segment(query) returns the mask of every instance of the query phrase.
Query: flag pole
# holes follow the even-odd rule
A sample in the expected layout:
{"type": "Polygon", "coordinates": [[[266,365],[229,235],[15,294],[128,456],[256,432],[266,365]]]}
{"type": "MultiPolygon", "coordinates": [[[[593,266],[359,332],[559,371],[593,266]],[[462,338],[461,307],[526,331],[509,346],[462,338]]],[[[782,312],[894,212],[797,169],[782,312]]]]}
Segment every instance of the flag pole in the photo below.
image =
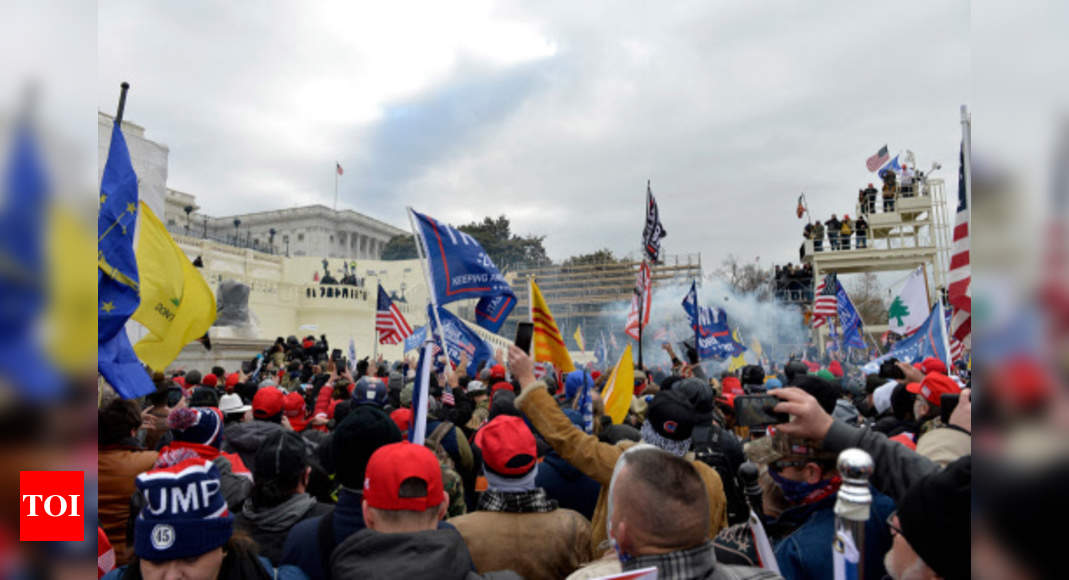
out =
{"type": "Polygon", "coordinates": [[[335,212],[337,210],[338,192],[338,163],[336,160],[336,165],[334,173],[334,203],[333,208],[335,212]]]}
{"type": "Polygon", "coordinates": [[[377,329],[377,321],[378,311],[377,307],[379,294],[378,293],[381,289],[381,282],[377,281],[376,304],[375,313],[372,319],[372,338],[373,350],[372,359],[377,361],[378,355],[377,348],[379,344],[379,339],[377,329]]]}
{"type": "Polygon", "coordinates": [[[115,118],[115,121],[121,125],[124,113],[126,98],[128,90],[130,86],[129,82],[123,81],[120,86],[121,89],[119,101],[115,118]]]}
{"type": "Polygon", "coordinates": [[[414,241],[427,284],[428,290],[428,302],[432,309],[433,316],[438,328],[439,332],[442,350],[446,357],[447,361],[451,361],[451,359],[439,315],[435,288],[428,264],[427,252],[425,246],[423,238],[416,226],[413,211],[411,207],[407,207],[409,220],[414,236],[414,241]]]}

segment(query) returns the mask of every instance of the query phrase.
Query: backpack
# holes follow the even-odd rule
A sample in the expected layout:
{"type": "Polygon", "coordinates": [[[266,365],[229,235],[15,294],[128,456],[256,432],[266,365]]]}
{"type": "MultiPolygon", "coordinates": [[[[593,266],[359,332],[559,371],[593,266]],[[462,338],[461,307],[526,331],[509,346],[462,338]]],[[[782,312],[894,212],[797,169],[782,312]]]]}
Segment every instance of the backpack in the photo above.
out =
{"type": "Polygon", "coordinates": [[[695,454],[695,459],[713,468],[721,478],[726,500],[726,508],[729,525],[748,521],[750,508],[730,461],[722,449],[720,440],[722,435],[720,428],[709,425],[702,425],[693,427],[692,438],[692,449],[695,454]]]}
{"type": "Polygon", "coordinates": [[[844,221],[841,226],[840,233],[843,235],[848,236],[852,234],[852,229],[848,221],[844,221]]]}

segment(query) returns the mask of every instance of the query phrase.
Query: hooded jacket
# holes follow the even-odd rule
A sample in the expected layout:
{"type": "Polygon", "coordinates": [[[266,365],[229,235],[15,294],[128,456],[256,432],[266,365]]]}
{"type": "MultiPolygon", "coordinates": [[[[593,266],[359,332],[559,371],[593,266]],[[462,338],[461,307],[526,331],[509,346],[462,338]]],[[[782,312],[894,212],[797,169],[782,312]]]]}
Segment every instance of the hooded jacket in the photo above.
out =
{"type": "Polygon", "coordinates": [[[474,572],[471,557],[462,537],[455,529],[440,529],[410,533],[388,534],[366,529],[353,535],[339,545],[332,554],[330,562],[333,578],[360,578],[368,580],[402,578],[409,580],[431,579],[438,580],[476,580],[480,578],[495,578],[508,579],[521,577],[509,572],[480,576],[474,572]]]}
{"type": "Polygon", "coordinates": [[[255,464],[255,453],[262,445],[269,435],[282,430],[281,424],[268,421],[255,420],[239,423],[233,423],[224,427],[224,439],[222,448],[223,452],[235,453],[239,455],[246,466],[255,464]]]}
{"type": "Polygon", "coordinates": [[[321,503],[306,493],[299,493],[292,496],[281,504],[265,509],[258,509],[250,498],[244,504],[241,511],[236,514],[235,524],[238,529],[242,529],[254,539],[260,548],[260,554],[268,558],[275,567],[281,563],[284,544],[290,529],[299,522],[306,519],[324,515],[334,509],[332,505],[321,503]]]}
{"type": "MultiPolygon", "coordinates": [[[[608,490],[615,464],[622,453],[635,442],[625,441],[617,445],[600,442],[596,436],[587,434],[573,425],[546,389],[545,383],[538,381],[524,387],[516,402],[517,407],[524,413],[533,426],[563,459],[576,466],[581,466],[582,471],[601,485],[592,523],[591,542],[591,554],[601,553],[600,544],[607,540],[606,520],[608,503],[608,490]]],[[[684,457],[692,462],[702,480],[708,494],[711,525],[708,538],[712,539],[727,525],[726,512],[726,500],[721,479],[713,468],[695,459],[691,453],[684,457]]]]}

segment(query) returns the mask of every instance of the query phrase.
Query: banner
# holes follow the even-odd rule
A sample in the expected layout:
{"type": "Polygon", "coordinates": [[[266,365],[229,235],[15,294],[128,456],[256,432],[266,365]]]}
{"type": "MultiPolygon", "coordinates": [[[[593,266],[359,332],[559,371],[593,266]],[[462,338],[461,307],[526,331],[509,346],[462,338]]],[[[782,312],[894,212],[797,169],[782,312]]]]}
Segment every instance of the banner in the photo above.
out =
{"type": "Polygon", "coordinates": [[[426,340],[427,334],[427,326],[423,326],[414,330],[412,334],[404,340],[404,344],[403,348],[406,353],[417,348],[426,340]]]}
{"type": "Polygon", "coordinates": [[[713,309],[709,307],[701,307],[698,302],[696,283],[692,281],[692,286],[682,303],[683,308],[689,317],[691,326],[695,332],[695,342],[699,360],[711,358],[721,359],[727,357],[736,356],[745,349],[733,339],[731,330],[728,325],[726,312],[722,309],[713,309]]]}
{"type": "Polygon", "coordinates": [[[938,301],[923,325],[916,330],[912,335],[893,344],[888,352],[874,361],[878,364],[884,360],[893,357],[910,364],[921,361],[931,356],[945,362],[948,369],[952,367],[949,359],[947,334],[944,320],[942,303],[938,301]]]}
{"type": "Polygon", "coordinates": [[[479,325],[494,333],[498,330],[516,304],[516,297],[509,285],[482,247],[473,237],[433,218],[409,209],[426,258],[430,277],[432,301],[439,306],[459,300],[474,298],[481,299],[476,306],[476,318],[479,325]]]}
{"type": "Polygon", "coordinates": [[[414,386],[412,399],[413,421],[408,435],[410,442],[419,445],[423,445],[426,433],[427,413],[429,400],[430,372],[435,356],[435,345],[431,342],[425,342],[421,350],[417,370],[417,378],[414,386]]]}
{"type": "Polygon", "coordinates": [[[643,244],[646,257],[653,262],[657,262],[660,255],[660,240],[666,236],[666,232],[659,218],[659,211],[655,200],[652,194],[649,181],[647,182],[647,194],[646,203],[647,207],[646,216],[646,221],[643,233],[643,244]]]}
{"type": "Polygon", "coordinates": [[[614,424],[621,424],[628,412],[634,392],[634,372],[631,345],[627,344],[625,349],[611,375],[604,386],[601,396],[604,403],[604,413],[610,416],[614,424]]]}
{"type": "Polygon", "coordinates": [[[467,353],[469,360],[467,374],[473,377],[477,375],[477,368],[480,363],[492,357],[492,349],[466,323],[444,308],[438,306],[438,315],[441,321],[442,329],[437,329],[432,306],[428,304],[428,324],[435,335],[444,338],[451,364],[455,367],[460,364],[461,353],[467,353]]]}

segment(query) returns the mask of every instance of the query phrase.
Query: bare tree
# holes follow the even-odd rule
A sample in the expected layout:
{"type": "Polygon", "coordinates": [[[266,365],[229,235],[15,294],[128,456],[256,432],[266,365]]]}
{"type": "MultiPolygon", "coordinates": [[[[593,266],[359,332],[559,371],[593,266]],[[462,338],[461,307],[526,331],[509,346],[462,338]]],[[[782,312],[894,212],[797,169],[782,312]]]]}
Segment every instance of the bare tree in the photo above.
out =
{"type": "Polygon", "coordinates": [[[738,294],[755,294],[759,300],[770,300],[773,294],[773,276],[771,271],[761,269],[758,261],[742,264],[734,254],[729,254],[721,263],[720,267],[714,272],[714,276],[718,277],[728,283],[731,288],[738,294]]]}
{"type": "Polygon", "coordinates": [[[865,324],[870,325],[886,324],[888,320],[888,306],[885,293],[880,287],[876,274],[868,272],[850,282],[848,289],[850,298],[865,324]]]}

